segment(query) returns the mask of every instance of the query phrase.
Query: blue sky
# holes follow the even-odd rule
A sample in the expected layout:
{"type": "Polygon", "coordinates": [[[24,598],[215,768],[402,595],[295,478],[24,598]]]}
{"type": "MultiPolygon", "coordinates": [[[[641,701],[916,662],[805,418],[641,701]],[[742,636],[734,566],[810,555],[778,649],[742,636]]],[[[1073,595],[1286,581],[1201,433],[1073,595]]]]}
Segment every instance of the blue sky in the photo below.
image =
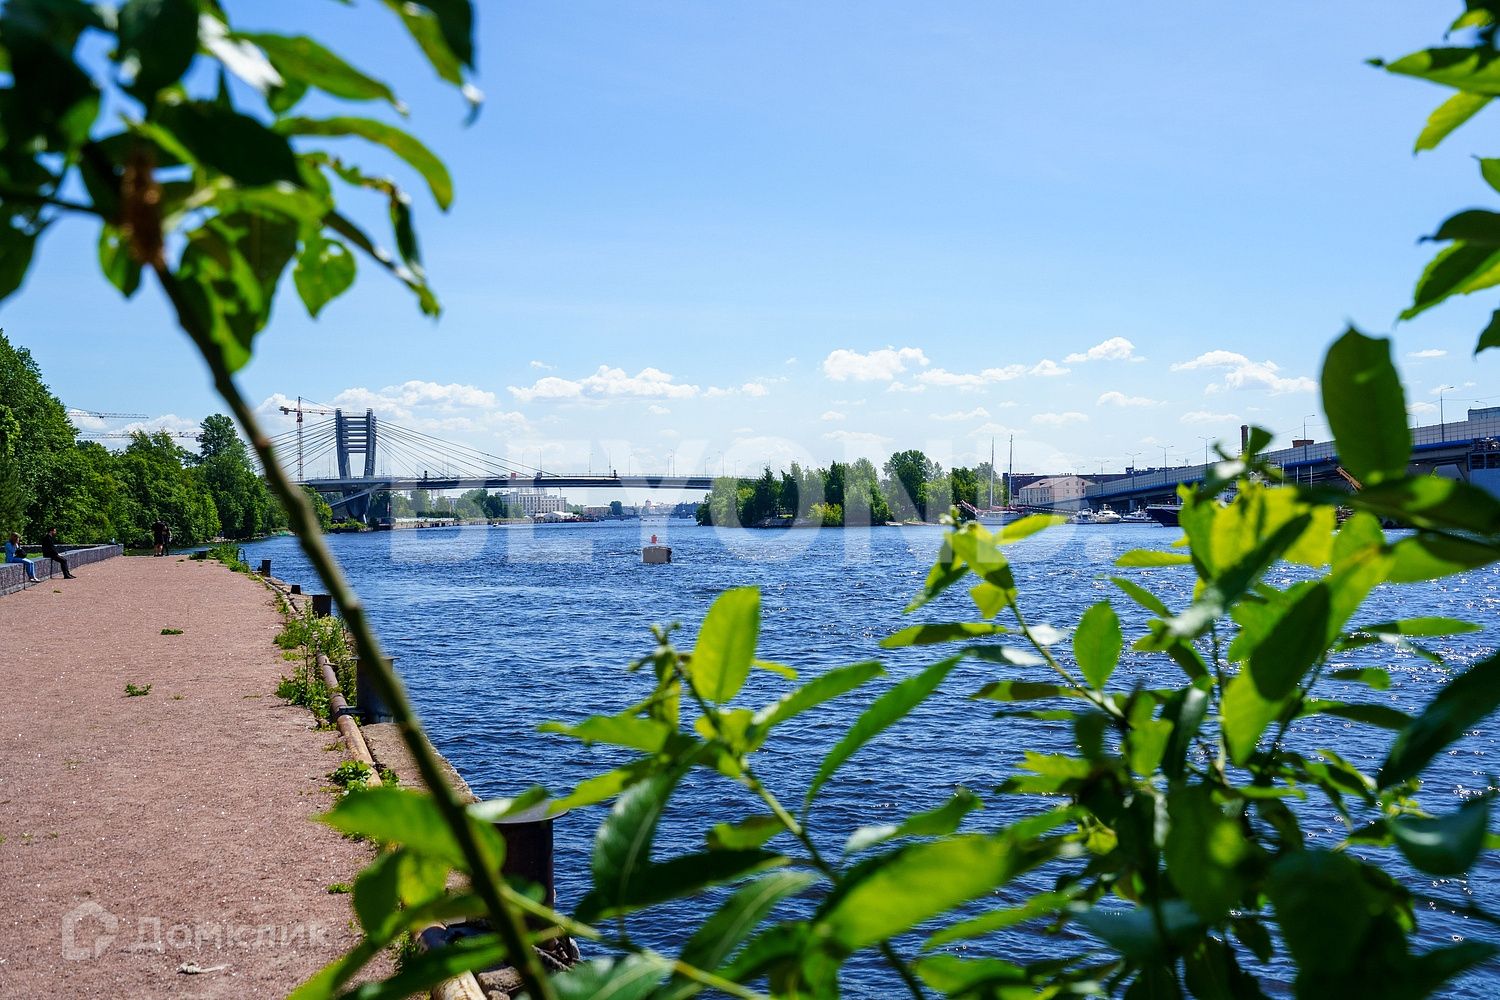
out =
{"type": "MultiPolygon", "coordinates": [[[[459,195],[443,215],[402,167],[371,152],[364,160],[405,177],[417,196],[424,255],[446,313],[433,324],[391,280],[363,265],[356,290],[310,322],[287,285],[242,382],[279,431],[281,396],[375,408],[384,418],[553,469],[753,469],[766,460],[816,462],[919,446],[949,464],[971,462],[1014,433],[1017,471],[1093,470],[1201,459],[1204,437],[1234,440],[1241,421],[1323,437],[1313,384],[1324,347],[1350,321],[1386,333],[1431,251],[1416,242],[1451,211],[1489,202],[1470,155],[1494,126],[1484,114],[1435,153],[1411,156],[1412,140],[1443,91],[1362,64],[1438,42],[1458,3],[1050,4],[487,2],[479,4],[480,119],[464,128],[462,101],[431,78],[391,17],[367,0],[355,6],[274,2],[229,5],[246,26],[313,33],[395,86],[414,111],[407,125],[451,164],[459,195]]],[[[222,407],[151,285],[127,304],[96,274],[92,226],[68,221],[47,234],[28,285],[0,309],[7,336],[33,351],[56,392],[73,407],[152,414],[152,424],[189,424],[222,407]]],[[[1479,296],[1396,327],[1397,352],[1419,422],[1435,422],[1438,385],[1451,418],[1476,399],[1500,402],[1500,388],[1469,355],[1492,305],[1479,296]]]]}

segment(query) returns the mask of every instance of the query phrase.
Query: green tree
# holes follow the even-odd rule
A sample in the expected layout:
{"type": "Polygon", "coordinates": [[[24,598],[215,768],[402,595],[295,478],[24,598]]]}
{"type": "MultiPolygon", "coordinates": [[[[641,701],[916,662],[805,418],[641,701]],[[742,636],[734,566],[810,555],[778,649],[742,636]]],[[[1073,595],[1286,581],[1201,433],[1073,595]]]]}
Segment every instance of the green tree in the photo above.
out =
{"type": "Polygon", "coordinates": [[[137,433],[115,463],[116,475],[124,490],[121,508],[122,523],[117,523],[122,540],[143,545],[151,537],[151,524],[158,519],[168,524],[177,545],[196,545],[219,535],[220,527],[217,512],[209,492],[194,471],[185,466],[186,453],[165,431],[152,435],[137,433]]]}
{"type": "Polygon", "coordinates": [[[889,506],[899,519],[925,516],[927,484],[941,474],[940,466],[918,449],[910,449],[892,454],[883,465],[885,475],[884,486],[889,506]]]}
{"type": "Polygon", "coordinates": [[[135,541],[129,515],[130,507],[124,491],[125,487],[116,474],[117,458],[97,442],[82,442],[54,457],[49,476],[49,488],[39,500],[40,528],[56,527],[62,540],[72,543],[104,542],[125,538],[135,541]]]}
{"type": "Polygon", "coordinates": [[[845,525],[881,525],[893,520],[893,512],[881,484],[876,469],[868,459],[861,458],[846,466],[843,509],[845,525]]]}
{"type": "MultiPolygon", "coordinates": [[[[0,330],[0,528],[25,533],[40,520],[42,498],[54,491],[47,481],[55,458],[73,446],[76,433],[62,404],[48,389],[29,351],[14,346],[0,330]]],[[[0,288],[3,288],[3,270],[12,262],[5,260],[3,236],[0,236],[0,288]]]]}
{"type": "Polygon", "coordinates": [[[217,512],[222,535],[234,539],[244,539],[268,533],[284,526],[284,514],[251,463],[249,451],[235,429],[232,418],[216,413],[206,418],[200,425],[199,452],[188,461],[195,465],[199,480],[207,489],[217,512]]]}
{"type": "Polygon", "coordinates": [[[325,531],[333,525],[334,517],[332,508],[325,498],[309,485],[304,485],[302,488],[315,514],[319,527],[325,531]]]}

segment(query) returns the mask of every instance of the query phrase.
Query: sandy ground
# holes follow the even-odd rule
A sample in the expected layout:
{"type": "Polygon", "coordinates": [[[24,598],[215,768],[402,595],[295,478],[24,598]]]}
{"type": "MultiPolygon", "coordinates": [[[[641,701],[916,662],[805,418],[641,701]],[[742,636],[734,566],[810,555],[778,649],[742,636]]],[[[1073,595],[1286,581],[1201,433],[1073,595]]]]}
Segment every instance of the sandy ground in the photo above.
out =
{"type": "Polygon", "coordinates": [[[281,997],[353,942],[349,896],[329,894],[329,883],[348,883],[369,857],[367,849],[310,820],[331,801],[325,776],[340,760],[335,733],[314,730],[306,710],[281,704],[273,692],[284,666],[272,639],[280,625],[269,595],[259,584],[213,563],[131,556],[80,568],[77,580],[53,580],[0,599],[0,922],[0,997],[281,997]],[[187,962],[221,970],[195,975],[178,971],[187,962]],[[152,685],[144,697],[126,697],[125,684],[152,685]]]}

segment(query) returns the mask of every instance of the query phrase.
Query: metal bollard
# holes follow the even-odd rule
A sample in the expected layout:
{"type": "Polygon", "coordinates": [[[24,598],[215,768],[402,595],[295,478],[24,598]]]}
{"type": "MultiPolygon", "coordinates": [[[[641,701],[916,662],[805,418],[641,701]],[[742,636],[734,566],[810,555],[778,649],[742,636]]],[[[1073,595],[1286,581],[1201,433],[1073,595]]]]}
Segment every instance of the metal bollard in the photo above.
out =
{"type": "Polygon", "coordinates": [[[312,597],[312,604],[314,615],[318,617],[326,617],[330,615],[332,611],[332,597],[328,594],[314,594],[312,597]]]}
{"type": "MultiPolygon", "coordinates": [[[[366,724],[392,722],[394,717],[375,689],[370,676],[371,672],[364,659],[359,657],[356,661],[356,705],[361,717],[361,722],[366,724]]],[[[386,657],[385,662],[389,668],[393,663],[393,658],[386,657]]]]}
{"type": "Polygon", "coordinates": [[[290,584],[290,593],[294,595],[299,595],[302,593],[301,584],[290,584]]]}
{"type": "Polygon", "coordinates": [[[533,807],[497,820],[494,825],[505,841],[506,853],[501,874],[524,879],[542,887],[545,892],[544,904],[555,909],[554,850],[553,820],[565,812],[549,813],[550,803],[544,802],[533,807]]]}
{"type": "Polygon", "coordinates": [[[260,575],[268,578],[271,574],[271,569],[272,561],[269,559],[262,559],[260,566],[260,575]]]}

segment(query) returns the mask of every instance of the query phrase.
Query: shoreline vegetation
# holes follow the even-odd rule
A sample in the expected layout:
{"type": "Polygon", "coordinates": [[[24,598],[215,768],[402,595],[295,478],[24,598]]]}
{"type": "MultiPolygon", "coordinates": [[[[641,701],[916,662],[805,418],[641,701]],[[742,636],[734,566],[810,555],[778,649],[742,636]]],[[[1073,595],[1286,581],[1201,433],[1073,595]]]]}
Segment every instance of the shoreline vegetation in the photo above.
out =
{"type": "MultiPolygon", "coordinates": [[[[982,494],[986,503],[993,469],[987,461],[973,467],[955,467],[945,472],[940,464],[915,448],[894,453],[878,469],[865,457],[848,463],[832,462],[828,467],[804,469],[798,462],[777,474],[767,465],[758,478],[716,477],[706,500],[697,507],[696,520],[701,525],[754,528],[876,526],[891,524],[936,523],[939,517],[961,502],[978,507],[982,494]]],[[[1008,504],[1008,480],[995,476],[995,503],[1008,504]]]]}

